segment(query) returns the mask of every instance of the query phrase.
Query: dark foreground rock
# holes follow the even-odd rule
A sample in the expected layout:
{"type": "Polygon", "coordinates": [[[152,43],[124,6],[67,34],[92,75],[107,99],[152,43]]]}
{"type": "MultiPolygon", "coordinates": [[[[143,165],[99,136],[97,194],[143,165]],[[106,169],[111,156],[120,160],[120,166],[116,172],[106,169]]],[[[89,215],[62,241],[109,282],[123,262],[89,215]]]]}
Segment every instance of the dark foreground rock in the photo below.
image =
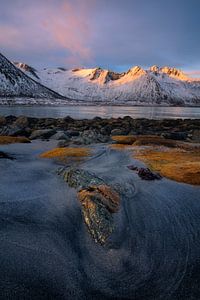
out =
{"type": "Polygon", "coordinates": [[[89,232],[95,241],[103,245],[107,240],[113,231],[114,227],[113,213],[115,213],[118,211],[120,203],[120,198],[118,193],[111,187],[107,184],[100,178],[94,174],[89,172],[82,169],[64,168],[60,170],[59,169],[59,173],[68,184],[69,186],[77,189],[77,196],[82,206],[82,211],[84,218],[86,224],[89,232]]]}
{"type": "Polygon", "coordinates": [[[33,131],[31,135],[30,134],[30,139],[48,139],[52,136],[56,134],[56,130],[52,129],[44,129],[42,130],[37,130],[33,131]]]}
{"type": "Polygon", "coordinates": [[[8,154],[4,152],[0,151],[0,159],[7,159],[14,160],[14,157],[13,157],[8,154]]]}
{"type": "Polygon", "coordinates": [[[148,168],[139,168],[132,165],[128,166],[129,169],[137,172],[138,175],[141,179],[146,180],[158,180],[162,179],[162,176],[159,174],[155,172],[153,172],[148,168]]]}
{"type": "Polygon", "coordinates": [[[92,185],[92,186],[97,185],[101,185],[105,183],[102,179],[98,177],[94,174],[90,172],[86,171],[82,169],[67,168],[63,168],[58,171],[58,174],[62,176],[64,180],[68,183],[69,186],[79,190],[85,188],[87,188],[92,185]]]}

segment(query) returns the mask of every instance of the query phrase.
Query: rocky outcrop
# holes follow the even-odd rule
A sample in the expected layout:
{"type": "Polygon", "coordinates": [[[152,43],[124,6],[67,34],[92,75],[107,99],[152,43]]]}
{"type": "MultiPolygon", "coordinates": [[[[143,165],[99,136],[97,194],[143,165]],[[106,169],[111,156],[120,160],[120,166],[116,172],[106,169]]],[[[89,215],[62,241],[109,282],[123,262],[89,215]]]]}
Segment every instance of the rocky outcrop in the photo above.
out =
{"type": "Polygon", "coordinates": [[[94,143],[106,143],[117,136],[116,142],[128,144],[133,144],[132,137],[142,135],[162,136],[164,140],[168,139],[199,142],[199,136],[200,120],[194,120],[190,119],[186,120],[179,119],[175,120],[171,119],[159,120],[137,119],[133,119],[130,117],[105,119],[99,118],[95,118],[91,120],[83,119],[85,120],[76,120],[69,117],[53,119],[54,118],[33,118],[22,116],[18,117],[12,116],[0,117],[0,135],[21,136],[25,136],[29,138],[50,138],[60,140],[62,144],[67,146],[71,143],[82,145],[87,145],[94,143]],[[119,139],[120,135],[121,142],[119,139]]]}
{"type": "Polygon", "coordinates": [[[59,173],[68,184],[71,187],[77,189],[77,197],[81,204],[84,220],[89,232],[95,241],[103,245],[107,241],[114,229],[113,213],[115,213],[119,210],[120,200],[119,194],[110,186],[100,178],[94,174],[89,172],[82,169],[64,168],[59,171],[59,173]]]}

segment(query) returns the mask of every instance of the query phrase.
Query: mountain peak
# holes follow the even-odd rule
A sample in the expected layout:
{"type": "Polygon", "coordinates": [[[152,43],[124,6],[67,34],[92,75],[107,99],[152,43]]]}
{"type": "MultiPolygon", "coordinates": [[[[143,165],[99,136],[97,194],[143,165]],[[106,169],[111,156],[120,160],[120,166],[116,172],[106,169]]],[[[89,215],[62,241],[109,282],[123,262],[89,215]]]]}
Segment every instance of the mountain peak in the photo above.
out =
{"type": "Polygon", "coordinates": [[[136,76],[144,75],[145,74],[145,70],[143,69],[139,66],[136,66],[132,67],[132,68],[128,70],[127,74],[131,74],[131,75],[135,76],[138,75],[136,76]]]}
{"type": "Polygon", "coordinates": [[[170,68],[172,67],[164,66],[166,67],[162,67],[160,70],[161,72],[166,74],[171,77],[180,79],[181,80],[186,80],[190,79],[180,70],[175,68],[170,68]]]}
{"type": "Polygon", "coordinates": [[[154,65],[150,67],[150,71],[155,72],[159,72],[160,68],[156,65],[154,65]]]}
{"type": "Polygon", "coordinates": [[[36,78],[39,79],[38,75],[36,74],[37,70],[34,68],[25,63],[19,62],[13,62],[14,65],[19,69],[26,72],[31,74],[32,75],[36,78]]]}

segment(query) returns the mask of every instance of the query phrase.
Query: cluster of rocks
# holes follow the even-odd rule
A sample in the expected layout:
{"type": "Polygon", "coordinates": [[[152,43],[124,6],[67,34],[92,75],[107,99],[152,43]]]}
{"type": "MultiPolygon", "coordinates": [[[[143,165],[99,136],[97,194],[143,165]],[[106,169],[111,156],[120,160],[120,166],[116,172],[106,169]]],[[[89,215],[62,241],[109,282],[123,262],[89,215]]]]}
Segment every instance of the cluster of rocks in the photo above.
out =
{"type": "Polygon", "coordinates": [[[104,119],[97,117],[91,120],[86,119],[80,120],[75,120],[70,117],[60,118],[34,118],[22,116],[19,117],[11,116],[0,117],[0,135],[17,136],[24,136],[33,139],[54,139],[59,141],[59,146],[64,147],[71,143],[77,144],[106,143],[115,135],[157,135],[169,139],[188,141],[200,142],[200,120],[181,120],[183,119],[171,120],[168,119],[164,120],[132,119],[131,117],[127,116],[123,118],[116,118],[104,119]]]}
{"type": "Polygon", "coordinates": [[[118,211],[120,203],[120,197],[116,190],[115,190],[105,182],[105,181],[94,174],[82,169],[70,168],[63,167],[58,172],[68,184],[71,187],[75,188],[77,191],[77,197],[81,204],[84,220],[89,232],[95,241],[103,245],[107,240],[113,231],[114,227],[113,213],[115,213],[118,211]]]}

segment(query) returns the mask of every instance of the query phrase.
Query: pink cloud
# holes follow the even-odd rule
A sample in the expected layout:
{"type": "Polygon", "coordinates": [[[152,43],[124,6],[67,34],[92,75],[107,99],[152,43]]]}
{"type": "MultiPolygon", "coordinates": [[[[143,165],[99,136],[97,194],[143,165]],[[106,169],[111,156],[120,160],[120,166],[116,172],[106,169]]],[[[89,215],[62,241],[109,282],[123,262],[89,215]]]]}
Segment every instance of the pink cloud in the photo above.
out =
{"type": "Polygon", "coordinates": [[[196,78],[200,77],[200,70],[195,70],[193,71],[187,71],[186,74],[191,77],[196,78]]]}
{"type": "Polygon", "coordinates": [[[187,74],[194,75],[200,75],[200,70],[197,70],[193,71],[188,71],[187,74]]]}
{"type": "Polygon", "coordinates": [[[20,35],[19,30],[11,26],[0,26],[0,41],[1,45],[3,45],[9,47],[16,47],[16,41],[18,41],[18,45],[21,38],[20,39],[20,35]]]}
{"type": "Polygon", "coordinates": [[[59,50],[66,50],[66,63],[69,65],[81,65],[92,61],[92,52],[89,45],[92,37],[92,26],[90,26],[90,18],[95,0],[62,0],[58,1],[52,0],[48,0],[44,2],[27,3],[23,6],[23,10],[18,10],[12,11],[12,15],[10,15],[10,23],[4,24],[0,24],[0,43],[5,48],[12,48],[24,51],[34,51],[59,50]]]}
{"type": "Polygon", "coordinates": [[[81,63],[85,61],[87,62],[92,60],[92,52],[89,46],[89,42],[92,36],[92,29],[90,25],[90,13],[92,2],[90,1],[85,1],[79,0],[73,3],[70,1],[64,1],[56,10],[52,11],[48,11],[48,18],[43,23],[45,27],[47,32],[51,35],[55,42],[70,52],[70,56],[68,58],[68,63],[81,63]]]}

